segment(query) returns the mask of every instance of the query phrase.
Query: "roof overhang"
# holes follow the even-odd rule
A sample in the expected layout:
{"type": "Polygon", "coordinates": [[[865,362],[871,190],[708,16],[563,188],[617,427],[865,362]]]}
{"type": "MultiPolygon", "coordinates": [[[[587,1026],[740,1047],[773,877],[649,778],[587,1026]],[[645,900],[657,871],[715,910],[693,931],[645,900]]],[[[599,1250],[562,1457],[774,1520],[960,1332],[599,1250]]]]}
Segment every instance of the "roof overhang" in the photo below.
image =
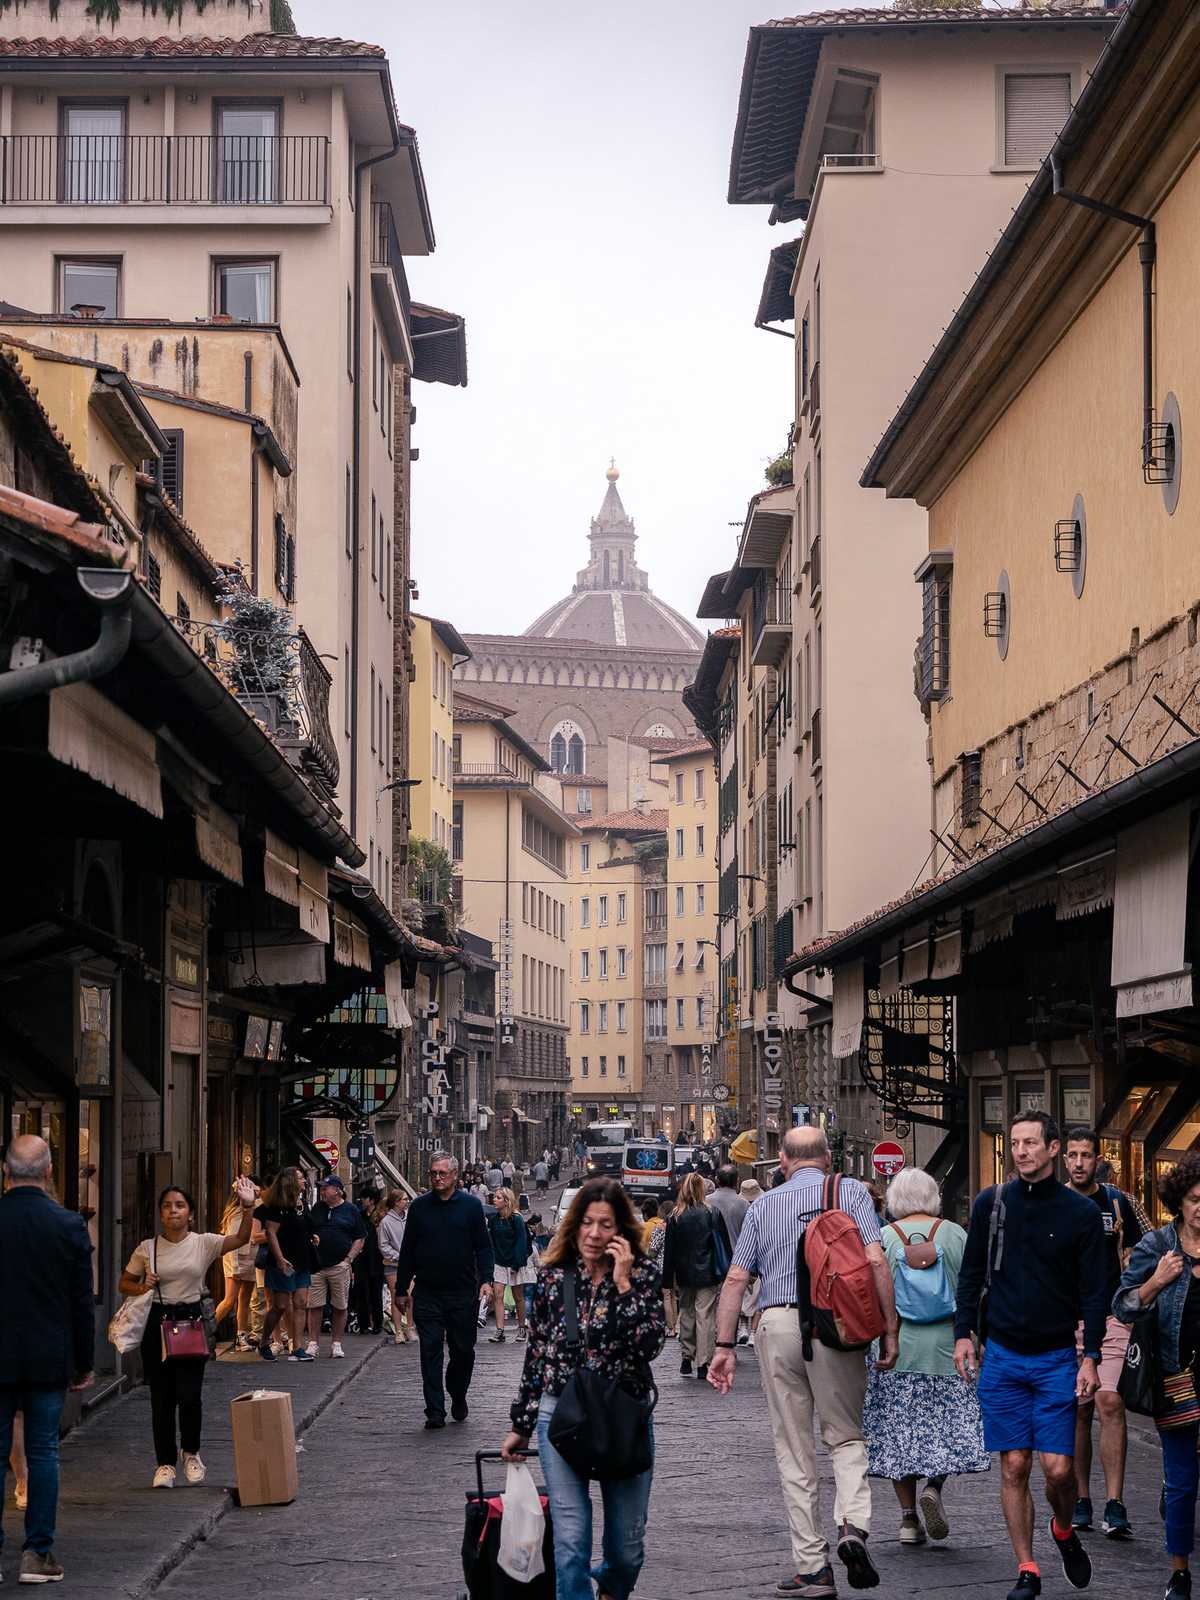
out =
{"type": "Polygon", "coordinates": [[[737,616],[739,603],[743,595],[754,583],[754,570],[738,565],[725,574],[715,575],[708,580],[697,613],[698,617],[705,620],[726,620],[737,616]]]}
{"type": "Polygon", "coordinates": [[[770,323],[795,321],[795,306],[792,284],[803,237],[799,236],[773,249],[770,253],[755,320],[755,327],[765,327],[770,323]]]}
{"type": "Polygon", "coordinates": [[[414,355],[413,376],[420,381],[436,382],[465,387],[468,381],[465,318],[458,314],[415,302],[412,307],[412,342],[414,355]]]}
{"type": "Polygon", "coordinates": [[[165,453],[170,446],[128,377],[117,369],[97,364],[90,399],[90,406],[103,420],[108,430],[136,463],[165,453]]]}
{"type": "Polygon", "coordinates": [[[766,490],[751,499],[739,544],[737,563],[730,577],[742,581],[744,590],[745,569],[773,569],[781,551],[791,535],[795,503],[795,492],[791,485],[766,490]]]}
{"type": "Polygon", "coordinates": [[[1200,13],[1186,0],[1129,0],[1065,125],[969,291],[861,473],[861,487],[884,489],[890,498],[913,498],[926,507],[934,502],[1115,267],[1138,244],[1138,231],[1054,195],[1053,167],[1060,165],[1066,187],[1143,215],[1151,215],[1190,156],[1189,135],[1180,115],[1200,86],[1200,13]],[[1129,70],[1134,56],[1145,58],[1144,71],[1129,70]]]}

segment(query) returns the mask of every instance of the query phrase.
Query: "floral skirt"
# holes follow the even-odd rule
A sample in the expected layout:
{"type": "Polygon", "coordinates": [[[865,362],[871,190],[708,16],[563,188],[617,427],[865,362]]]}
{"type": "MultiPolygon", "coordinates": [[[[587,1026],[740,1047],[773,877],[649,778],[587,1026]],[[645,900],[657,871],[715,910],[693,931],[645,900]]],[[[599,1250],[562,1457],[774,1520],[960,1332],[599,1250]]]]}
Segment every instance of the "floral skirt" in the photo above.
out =
{"type": "Polygon", "coordinates": [[[990,1459],[984,1445],[982,1418],[975,1388],[957,1375],[943,1376],[923,1373],[871,1370],[863,1412],[863,1429],[868,1448],[868,1474],[882,1478],[929,1477],[989,1471],[990,1459]]]}

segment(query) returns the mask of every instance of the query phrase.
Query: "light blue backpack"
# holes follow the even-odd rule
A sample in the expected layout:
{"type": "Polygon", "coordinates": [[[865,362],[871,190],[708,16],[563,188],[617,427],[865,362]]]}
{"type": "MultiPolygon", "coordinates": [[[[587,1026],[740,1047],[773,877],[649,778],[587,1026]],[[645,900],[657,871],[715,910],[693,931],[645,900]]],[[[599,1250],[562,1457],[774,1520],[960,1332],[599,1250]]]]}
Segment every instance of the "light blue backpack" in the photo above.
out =
{"type": "Polygon", "coordinates": [[[945,1263],[943,1246],[934,1240],[942,1219],[936,1219],[926,1237],[916,1232],[907,1236],[895,1222],[887,1224],[902,1242],[903,1252],[896,1261],[894,1272],[896,1307],[901,1320],[916,1324],[929,1324],[950,1320],[955,1315],[956,1301],[945,1263]]]}

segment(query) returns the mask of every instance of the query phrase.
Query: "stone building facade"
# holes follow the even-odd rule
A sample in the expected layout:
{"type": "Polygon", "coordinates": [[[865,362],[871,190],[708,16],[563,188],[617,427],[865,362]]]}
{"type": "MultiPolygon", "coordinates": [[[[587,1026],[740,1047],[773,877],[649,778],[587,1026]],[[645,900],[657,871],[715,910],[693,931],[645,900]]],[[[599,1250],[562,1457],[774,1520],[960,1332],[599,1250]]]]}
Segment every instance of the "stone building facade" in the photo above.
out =
{"type": "Polygon", "coordinates": [[[569,594],[541,615],[520,635],[480,634],[465,635],[473,658],[456,669],[456,680],[487,698],[499,698],[510,711],[510,724],[557,770],[586,773],[603,783],[608,778],[609,738],[661,737],[682,739],[695,734],[694,722],[682,703],[682,692],[694,676],[704,640],[692,624],[652,594],[646,572],[637,565],[635,524],[626,512],[617,489],[618,469],[611,465],[604,502],[589,531],[589,557],[569,594]]]}

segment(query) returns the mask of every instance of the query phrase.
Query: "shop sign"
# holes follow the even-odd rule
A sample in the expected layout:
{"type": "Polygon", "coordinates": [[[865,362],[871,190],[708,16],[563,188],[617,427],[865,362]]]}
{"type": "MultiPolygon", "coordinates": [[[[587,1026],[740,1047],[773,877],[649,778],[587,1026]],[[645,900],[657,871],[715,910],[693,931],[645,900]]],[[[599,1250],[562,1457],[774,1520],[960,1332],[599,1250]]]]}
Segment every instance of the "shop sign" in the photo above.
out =
{"type": "Polygon", "coordinates": [[[107,1085],[111,1079],[112,990],[107,984],[82,982],[79,989],[80,1027],[79,1083],[85,1085],[107,1085]]]}
{"type": "Polygon", "coordinates": [[[233,1045],[236,1037],[234,1024],[231,1019],[209,1016],[207,1024],[207,1036],[210,1043],[233,1045]]]}
{"type": "Polygon", "coordinates": [[[175,949],[172,953],[172,965],[173,981],[186,987],[197,988],[200,981],[199,962],[197,956],[190,952],[175,949]]]}
{"type": "Polygon", "coordinates": [[[881,1141],[874,1146],[871,1158],[873,1170],[882,1177],[893,1178],[905,1165],[905,1153],[901,1145],[893,1141],[881,1141]]]}
{"type": "MultiPolygon", "coordinates": [[[[421,1040],[420,1067],[422,1078],[422,1091],[419,1111],[422,1131],[417,1140],[418,1151],[431,1153],[443,1147],[443,1137],[438,1131],[438,1123],[449,1117],[452,1091],[450,1052],[445,1042],[440,1037],[428,1032],[421,1040]]],[[[423,1020],[425,1028],[429,1028],[431,1020],[437,1016],[439,1008],[435,1002],[430,1002],[423,1020]]]]}
{"type": "Polygon", "coordinates": [[[499,954],[500,968],[499,975],[498,1015],[500,1045],[512,1045],[515,1040],[513,981],[513,926],[511,920],[505,919],[499,923],[499,954]]]}
{"type": "Polygon", "coordinates": [[[766,1014],[761,1049],[763,1065],[762,1105],[767,1128],[777,1132],[784,1101],[782,1077],[784,1050],[781,1014],[774,1012],[766,1014]]]}
{"type": "Polygon", "coordinates": [[[314,1147],[330,1165],[332,1168],[336,1168],[340,1159],[340,1151],[336,1143],[331,1138],[319,1137],[313,1140],[314,1147]]]}
{"type": "Polygon", "coordinates": [[[701,1077],[705,1079],[710,1078],[712,1071],[712,1046],[708,1042],[701,1046],[700,1063],[701,1077]]]}
{"type": "Polygon", "coordinates": [[[248,1015],[246,1019],[245,1036],[242,1053],[244,1058],[261,1060],[266,1058],[270,1032],[270,1018],[253,1015],[248,1015]]]}
{"type": "Polygon", "coordinates": [[[574,1104],[571,1108],[572,1114],[577,1116],[583,1114],[584,1108],[582,1104],[574,1104]]]}

